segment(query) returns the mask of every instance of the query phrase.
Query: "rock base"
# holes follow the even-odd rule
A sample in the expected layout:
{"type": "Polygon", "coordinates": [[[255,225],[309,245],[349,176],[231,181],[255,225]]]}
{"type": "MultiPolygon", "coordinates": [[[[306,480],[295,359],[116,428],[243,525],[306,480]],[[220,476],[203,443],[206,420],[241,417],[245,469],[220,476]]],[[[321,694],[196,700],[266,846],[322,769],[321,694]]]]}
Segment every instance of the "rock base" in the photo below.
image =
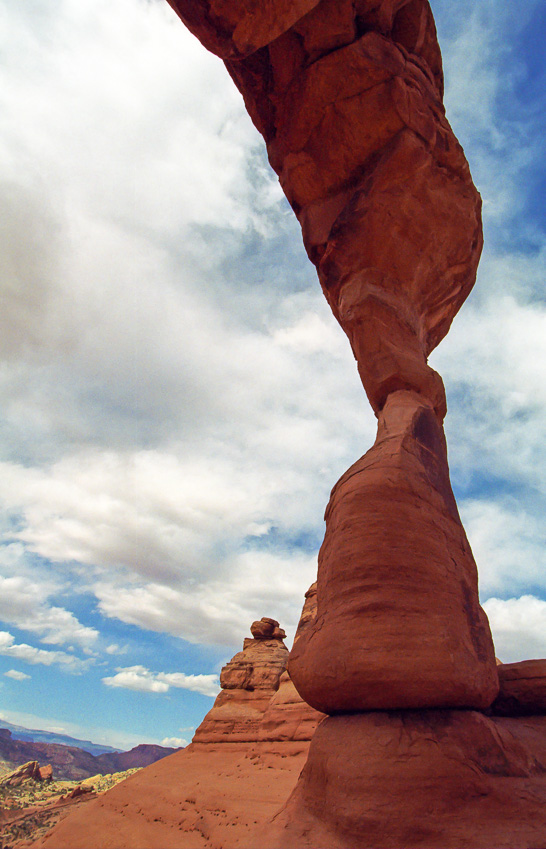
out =
{"type": "Polygon", "coordinates": [[[255,845],[276,849],[346,849],[350,847],[381,849],[439,849],[529,849],[546,846],[546,717],[514,718],[491,718],[472,710],[378,712],[331,717],[323,721],[316,731],[302,775],[284,808],[255,839],[255,845]]]}

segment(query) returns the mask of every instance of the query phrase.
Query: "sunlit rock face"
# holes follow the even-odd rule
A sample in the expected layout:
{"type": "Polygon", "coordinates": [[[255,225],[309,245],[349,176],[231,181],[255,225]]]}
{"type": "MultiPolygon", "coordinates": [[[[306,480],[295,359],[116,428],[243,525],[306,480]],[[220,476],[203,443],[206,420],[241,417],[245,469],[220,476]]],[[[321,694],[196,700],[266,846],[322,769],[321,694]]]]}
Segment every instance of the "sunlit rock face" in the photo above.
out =
{"type": "Polygon", "coordinates": [[[379,416],[379,430],[375,446],[346,472],[334,488],[326,513],[326,534],[319,556],[318,616],[292,648],[288,671],[305,700],[319,710],[330,714],[346,711],[430,707],[488,707],[498,691],[497,674],[487,619],[478,603],[477,572],[472,553],[461,524],[450,484],[444,435],[430,404],[415,392],[392,392],[379,416]]]}
{"type": "Polygon", "coordinates": [[[288,650],[282,641],[285,635],[276,620],[264,618],[251,626],[251,633],[257,635],[244,640],[244,646],[221,671],[220,681],[222,689],[215,702],[194,735],[193,743],[242,742],[252,742],[258,739],[258,730],[268,705],[278,689],[281,676],[287,666],[288,650]]]}

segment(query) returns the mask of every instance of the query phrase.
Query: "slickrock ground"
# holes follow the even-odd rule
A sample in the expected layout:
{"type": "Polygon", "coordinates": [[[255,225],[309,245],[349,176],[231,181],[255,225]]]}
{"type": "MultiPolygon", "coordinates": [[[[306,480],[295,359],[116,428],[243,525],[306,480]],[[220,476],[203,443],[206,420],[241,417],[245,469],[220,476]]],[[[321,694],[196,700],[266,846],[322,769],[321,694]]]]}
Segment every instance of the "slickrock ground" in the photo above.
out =
{"type": "Polygon", "coordinates": [[[282,753],[260,755],[252,751],[252,744],[222,744],[193,745],[143,770],[101,797],[74,811],[34,846],[77,849],[143,849],[198,849],[202,847],[256,847],[252,836],[256,828],[273,817],[289,795],[305,762],[308,744],[285,744],[282,753]]]}
{"type": "MultiPolygon", "coordinates": [[[[311,738],[323,716],[301,700],[285,670],[288,653],[282,641],[284,635],[275,620],[266,619],[251,626],[254,639],[245,639],[243,649],[222,669],[221,682],[223,689],[197,731],[190,746],[151,766],[99,799],[72,813],[35,846],[68,847],[120,847],[179,848],[255,846],[253,834],[278,811],[294,787],[305,762],[311,738]],[[263,622],[271,624],[271,629],[261,627],[263,622]]],[[[315,586],[308,592],[296,640],[309,624],[316,611],[315,586]]]]}

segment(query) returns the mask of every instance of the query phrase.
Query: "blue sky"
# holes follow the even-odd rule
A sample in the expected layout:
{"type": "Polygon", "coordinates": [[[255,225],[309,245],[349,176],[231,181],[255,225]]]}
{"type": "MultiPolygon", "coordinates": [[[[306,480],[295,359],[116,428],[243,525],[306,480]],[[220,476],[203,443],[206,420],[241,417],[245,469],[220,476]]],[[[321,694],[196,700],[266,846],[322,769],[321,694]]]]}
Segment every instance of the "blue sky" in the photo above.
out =
{"type": "MultiPolygon", "coordinates": [[[[315,577],[324,508],[334,481],[373,443],[375,427],[346,339],[329,312],[302,247],[298,226],[266,162],[263,148],[222,65],[189,35],[163,0],[30,0],[19,5],[0,0],[0,202],[3,308],[0,318],[0,716],[18,724],[53,729],[116,746],[189,740],[217,691],[219,669],[239,648],[253,618],[272,615],[293,635],[306,589],[315,577]]],[[[449,408],[447,431],[454,488],[479,568],[482,600],[491,620],[498,656],[507,661],[546,655],[546,583],[544,533],[546,461],[546,379],[544,98],[546,13],[542,0],[432,0],[445,63],[447,114],[464,146],[483,199],[486,243],[477,286],[431,361],[445,379],[449,408]]]]}

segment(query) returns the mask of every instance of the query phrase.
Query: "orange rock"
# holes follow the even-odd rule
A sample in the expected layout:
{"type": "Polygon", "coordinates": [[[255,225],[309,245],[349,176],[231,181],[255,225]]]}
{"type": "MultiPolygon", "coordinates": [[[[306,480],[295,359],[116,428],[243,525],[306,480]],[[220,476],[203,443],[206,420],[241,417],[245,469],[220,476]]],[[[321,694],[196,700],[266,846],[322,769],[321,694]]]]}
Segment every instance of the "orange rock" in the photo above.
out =
{"type": "Polygon", "coordinates": [[[39,772],[40,780],[49,782],[53,780],[53,771],[52,766],[53,765],[49,764],[39,768],[39,772]]]}
{"type": "Polygon", "coordinates": [[[16,769],[5,774],[0,779],[0,785],[10,786],[12,787],[19,786],[29,780],[40,781],[40,768],[37,761],[29,761],[16,768],[16,769]]]}
{"type": "Polygon", "coordinates": [[[378,436],[374,447],[343,476],[334,489],[326,513],[327,532],[319,556],[317,617],[293,645],[288,668],[299,694],[312,706],[325,713],[390,708],[448,707],[488,707],[498,693],[498,679],[488,622],[478,603],[476,567],[458,513],[449,482],[445,440],[432,408],[413,392],[392,393],[379,419],[378,436]]]}
{"type": "Polygon", "coordinates": [[[255,637],[245,639],[243,651],[236,654],[222,670],[220,677],[222,689],[213,706],[196,731],[193,739],[193,743],[244,742],[254,742],[259,738],[258,729],[268,706],[279,686],[279,682],[288,660],[288,651],[280,636],[273,639],[271,635],[284,633],[276,620],[265,618],[252,624],[251,630],[255,637]]]}
{"type": "Polygon", "coordinates": [[[113,847],[117,849],[159,849],[197,849],[209,847],[256,847],[253,836],[255,829],[270,819],[284,802],[293,788],[305,761],[307,746],[285,743],[282,754],[261,756],[251,751],[249,745],[224,742],[218,745],[210,744],[192,745],[136,773],[104,794],[78,805],[78,798],[69,814],[38,841],[35,846],[56,849],[105,849],[113,847]]]}
{"type": "Polygon", "coordinates": [[[508,664],[501,664],[498,668],[500,692],[492,707],[493,713],[504,716],[546,715],[546,659],[537,659],[508,664]]]}
{"type": "Polygon", "coordinates": [[[311,625],[317,614],[317,584],[315,581],[305,594],[305,601],[295,635],[294,642],[298,640],[304,631],[311,625]]]}
{"type": "Polygon", "coordinates": [[[248,55],[267,44],[288,29],[300,18],[318,4],[319,0],[278,0],[274,3],[264,3],[258,0],[177,0],[167,0],[190,30],[201,40],[205,47],[223,58],[232,56],[239,57],[248,55]]]}
{"type": "MultiPolygon", "coordinates": [[[[320,721],[324,718],[324,714],[314,709],[301,698],[290,678],[289,674],[286,670],[281,677],[278,690],[269,702],[261,720],[258,730],[258,741],[282,743],[286,741],[307,741],[311,740],[320,721]]],[[[277,751],[282,751],[282,746],[277,746],[277,751]]]]}
{"type": "Polygon", "coordinates": [[[286,634],[284,630],[279,628],[279,621],[263,616],[261,620],[253,622],[250,628],[252,636],[256,639],[269,640],[274,639],[283,640],[286,638],[286,634]]]}
{"type": "Polygon", "coordinates": [[[319,620],[294,645],[290,669],[297,690],[314,707],[325,712],[418,706],[488,707],[498,688],[491,636],[478,600],[476,569],[452,496],[441,422],[447,410],[442,378],[426,362],[447,331],[474,283],[482,245],[481,200],[473,184],[464,154],[444,115],[441,56],[428,0],[325,0],[310,4],[278,2],[258,4],[253,0],[214,0],[207,4],[178,0],[173,4],[180,15],[199,14],[200,30],[192,29],[211,50],[210,39],[224,38],[223,57],[251,116],[266,141],[270,161],[301,224],[304,242],[332,311],[349,338],[366,393],[380,421],[377,443],[337,484],[328,508],[326,537],[321,551],[318,581],[319,620]],[[266,38],[265,22],[274,6],[279,19],[266,38]],[[238,42],[238,28],[248,34],[238,42]]]}
{"type": "Polygon", "coordinates": [[[343,849],[354,847],[431,849],[435,847],[485,849],[528,849],[544,845],[546,834],[546,717],[523,720],[488,718],[477,712],[436,710],[364,713],[326,718],[316,730],[302,775],[286,806],[254,839],[254,845],[274,849],[290,846],[299,849],[343,849]]]}

